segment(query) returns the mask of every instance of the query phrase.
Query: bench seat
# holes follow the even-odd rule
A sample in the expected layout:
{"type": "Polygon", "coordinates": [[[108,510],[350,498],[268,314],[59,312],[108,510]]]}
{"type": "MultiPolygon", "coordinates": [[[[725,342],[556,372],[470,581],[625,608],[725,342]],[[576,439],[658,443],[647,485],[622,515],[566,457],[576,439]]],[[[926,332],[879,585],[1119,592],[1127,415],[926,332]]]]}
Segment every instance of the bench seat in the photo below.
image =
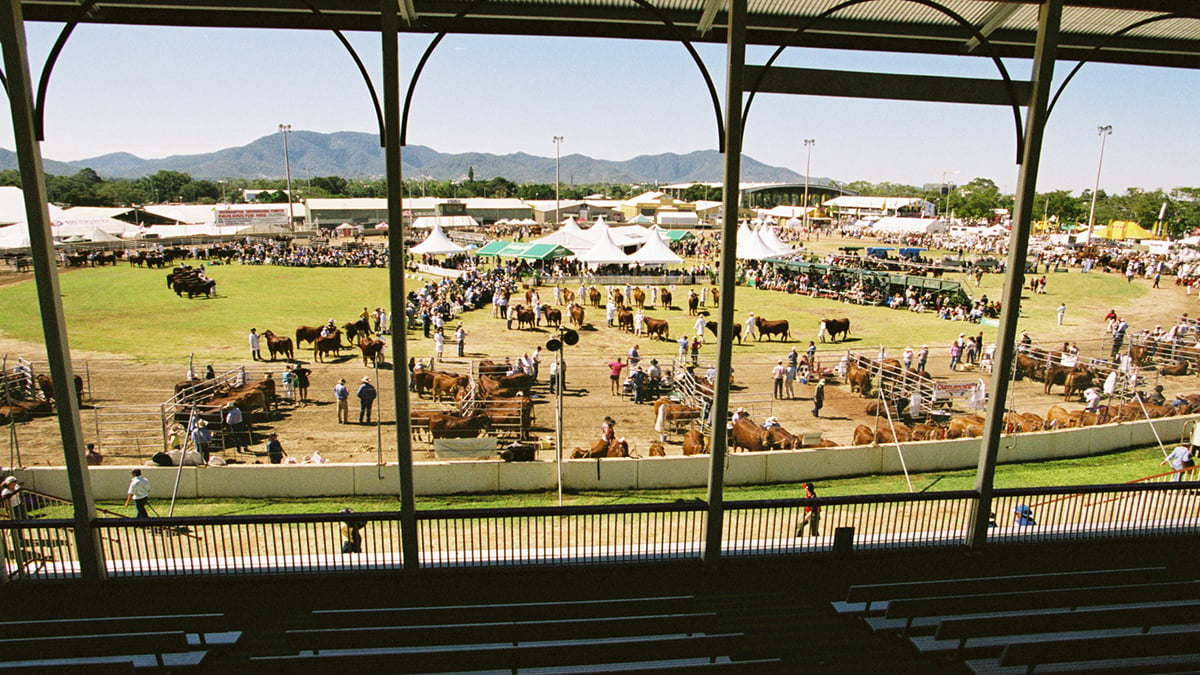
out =
{"type": "Polygon", "coordinates": [[[633,598],[482,605],[456,605],[417,607],[357,609],[315,610],[308,615],[306,623],[315,627],[391,626],[512,621],[514,617],[528,620],[549,619],[593,618],[689,612],[694,604],[694,596],[665,596],[646,598],[633,598]]]}

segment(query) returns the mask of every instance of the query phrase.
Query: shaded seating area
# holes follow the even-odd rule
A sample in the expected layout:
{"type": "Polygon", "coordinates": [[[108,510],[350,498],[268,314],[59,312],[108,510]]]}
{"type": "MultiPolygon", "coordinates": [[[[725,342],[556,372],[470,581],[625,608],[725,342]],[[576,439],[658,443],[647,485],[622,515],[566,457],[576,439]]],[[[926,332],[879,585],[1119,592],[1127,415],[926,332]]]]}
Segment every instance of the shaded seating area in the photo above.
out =
{"type": "Polygon", "coordinates": [[[1162,566],[951,579],[905,583],[850,586],[845,601],[831,603],[838,614],[861,618],[874,632],[907,641],[920,657],[964,665],[973,673],[987,674],[1050,672],[1168,672],[1200,669],[1200,582],[1162,566]]]}
{"type": "Polygon", "coordinates": [[[250,671],[258,673],[282,673],[330,667],[355,672],[451,673],[456,672],[556,673],[568,672],[663,673],[729,673],[778,672],[779,659],[734,660],[745,635],[718,629],[716,612],[696,610],[691,595],[616,599],[357,609],[315,610],[295,618],[296,627],[285,630],[284,648],[275,653],[250,656],[250,671]]]}
{"type": "Polygon", "coordinates": [[[45,673],[61,673],[199,672],[208,662],[211,654],[236,647],[242,635],[241,631],[230,631],[225,615],[218,613],[88,617],[0,622],[0,672],[45,673]]]}

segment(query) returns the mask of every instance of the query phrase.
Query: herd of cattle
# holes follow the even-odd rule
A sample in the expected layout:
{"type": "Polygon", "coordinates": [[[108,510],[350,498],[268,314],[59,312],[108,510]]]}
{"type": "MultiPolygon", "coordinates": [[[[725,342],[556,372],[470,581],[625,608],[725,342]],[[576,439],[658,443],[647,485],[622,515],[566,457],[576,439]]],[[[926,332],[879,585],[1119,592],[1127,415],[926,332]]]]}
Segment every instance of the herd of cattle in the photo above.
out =
{"type": "MultiPolygon", "coordinates": [[[[305,342],[312,343],[314,362],[323,362],[329,356],[340,357],[342,349],[351,349],[356,345],[361,352],[364,368],[384,364],[384,342],[373,335],[366,319],[360,319],[331,329],[315,326],[298,326],[295,332],[295,346],[298,347],[305,342]],[[342,340],[343,332],[350,344],[343,344],[342,340]]],[[[275,360],[277,354],[288,360],[294,360],[292,338],[274,335],[271,331],[265,331],[262,335],[266,339],[271,360],[275,360]]]]}
{"type": "MultiPolygon", "coordinates": [[[[0,386],[3,390],[3,400],[0,404],[0,425],[8,424],[12,422],[26,422],[33,418],[52,414],[54,411],[53,404],[55,393],[53,382],[48,375],[40,374],[34,377],[35,390],[31,390],[23,381],[23,376],[5,373],[0,381],[0,386]]],[[[83,400],[84,383],[81,376],[75,375],[73,379],[77,404],[83,400]]]]}
{"type": "Polygon", "coordinates": [[[180,298],[185,292],[190,299],[202,294],[210,298],[215,291],[216,282],[204,275],[203,270],[186,265],[181,265],[168,274],[166,278],[167,287],[173,290],[180,298]]]}
{"type": "Polygon", "coordinates": [[[423,368],[415,370],[412,377],[414,391],[419,397],[428,395],[436,401],[449,398],[456,402],[452,410],[419,409],[410,411],[411,426],[414,434],[420,434],[432,439],[477,437],[480,432],[490,430],[496,433],[512,433],[522,439],[526,437],[533,421],[533,403],[529,395],[537,382],[528,374],[507,374],[504,365],[485,360],[478,364],[479,375],[473,387],[471,377],[467,375],[423,368]]]}
{"type": "Polygon", "coordinates": [[[197,418],[206,420],[210,425],[219,425],[222,420],[222,412],[230,403],[240,409],[246,419],[256,411],[268,412],[278,410],[279,404],[275,380],[269,377],[261,380],[236,386],[215,380],[193,378],[179,382],[175,386],[176,399],[181,405],[176,408],[175,421],[182,423],[190,422],[193,406],[197,418]]]}

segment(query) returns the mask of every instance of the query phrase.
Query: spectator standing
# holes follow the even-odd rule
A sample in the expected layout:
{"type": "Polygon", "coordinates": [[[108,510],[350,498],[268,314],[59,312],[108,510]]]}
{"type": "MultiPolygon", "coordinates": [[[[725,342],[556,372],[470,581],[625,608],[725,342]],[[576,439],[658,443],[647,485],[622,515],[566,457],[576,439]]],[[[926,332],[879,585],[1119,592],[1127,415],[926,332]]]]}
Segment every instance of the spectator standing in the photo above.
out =
{"type": "Polygon", "coordinates": [[[308,398],[308,391],[310,384],[309,376],[312,371],[302,366],[298,366],[293,369],[295,380],[295,385],[297,389],[297,394],[301,403],[305,402],[308,398]]]}
{"type": "Polygon", "coordinates": [[[615,439],[615,421],[607,415],[602,422],[600,430],[601,439],[606,442],[609,442],[615,439]]]}
{"type": "Polygon", "coordinates": [[[462,359],[465,355],[464,351],[465,345],[465,338],[467,334],[462,323],[460,322],[457,327],[455,333],[455,337],[457,348],[457,356],[462,359]]]}
{"type": "Polygon", "coordinates": [[[797,365],[787,365],[784,376],[784,394],[786,399],[790,400],[795,398],[794,384],[798,371],[797,365]]]}
{"type": "Polygon", "coordinates": [[[506,329],[511,331],[513,322],[516,318],[516,305],[508,305],[506,315],[506,329]]]}
{"type": "Polygon", "coordinates": [[[539,344],[535,349],[533,353],[529,358],[530,374],[536,382],[539,376],[542,348],[539,344]]]}
{"type": "Polygon", "coordinates": [[[799,356],[795,347],[792,347],[786,358],[789,366],[795,369],[798,365],[799,356]]]}
{"type": "Polygon", "coordinates": [[[149,497],[151,489],[150,482],[142,475],[141,469],[132,469],[131,474],[132,478],[128,487],[126,499],[123,505],[127,507],[132,501],[136,509],[136,518],[149,518],[147,510],[149,497]]]}
{"type": "Polygon", "coordinates": [[[784,378],[787,370],[784,364],[783,360],[779,360],[772,371],[773,385],[773,399],[782,399],[784,394],[784,378]]]}
{"type": "Polygon", "coordinates": [[[824,394],[825,382],[824,378],[820,378],[814,388],[813,401],[813,406],[812,413],[814,417],[819,417],[819,414],[824,402],[824,394]]]}
{"type": "Polygon", "coordinates": [[[620,394],[620,380],[621,372],[626,367],[619,356],[615,361],[608,364],[610,371],[611,394],[615,396],[620,394]]]}
{"type": "Polygon", "coordinates": [[[549,392],[552,394],[556,394],[558,385],[559,375],[559,364],[558,359],[552,359],[549,368],[549,392]]]}
{"type": "Polygon", "coordinates": [[[679,351],[678,357],[680,361],[683,361],[687,356],[690,341],[685,334],[678,339],[679,351]]]}
{"type": "Polygon", "coordinates": [[[633,382],[634,404],[639,404],[643,402],[647,384],[648,376],[639,365],[632,373],[630,378],[633,382]]]}
{"type": "Polygon", "coordinates": [[[701,338],[697,337],[692,339],[690,346],[692,366],[697,368],[698,364],[698,356],[702,343],[701,338]]]}
{"type": "Polygon", "coordinates": [[[813,341],[810,341],[809,345],[806,349],[806,354],[808,357],[810,365],[811,366],[815,367],[815,355],[817,350],[813,341]]]}
{"type": "Polygon", "coordinates": [[[243,452],[249,453],[249,442],[246,433],[242,411],[232,402],[226,405],[224,420],[226,428],[231,437],[233,444],[239,453],[243,452]]]}
{"type": "Polygon", "coordinates": [[[85,459],[88,465],[93,466],[102,464],[103,456],[96,448],[94,443],[88,443],[86,446],[86,450],[85,459]]]}
{"type": "Polygon", "coordinates": [[[256,328],[251,328],[248,338],[249,347],[252,355],[252,360],[262,360],[260,349],[261,339],[257,333],[256,328]]]}
{"type": "Polygon", "coordinates": [[[1061,303],[1057,309],[1057,325],[1062,326],[1066,310],[1065,303],[1061,303]]]}
{"type": "MultiPolygon", "coordinates": [[[[341,551],[343,554],[356,553],[361,553],[361,549],[362,539],[361,530],[365,528],[365,523],[347,519],[342,522],[340,528],[342,539],[342,547],[341,551]]],[[[347,507],[342,509],[339,513],[343,515],[349,515],[353,513],[352,509],[347,507]]]]}
{"type": "MultiPolygon", "coordinates": [[[[814,537],[820,536],[819,529],[819,525],[821,517],[820,509],[820,505],[816,503],[809,503],[804,508],[805,515],[798,525],[795,535],[797,538],[802,536],[807,525],[809,532],[809,536],[814,537]]],[[[805,494],[805,499],[810,500],[818,499],[813,484],[810,482],[804,484],[805,494]]]]}
{"type": "Polygon", "coordinates": [[[266,445],[266,451],[270,464],[280,464],[287,454],[284,450],[281,443],[278,439],[277,434],[273,433],[269,435],[269,439],[266,445]]]}
{"type": "Polygon", "coordinates": [[[640,361],[639,345],[635,344],[629,351],[627,361],[628,366],[632,369],[638,368],[640,361]]]}
{"type": "Polygon", "coordinates": [[[21,491],[21,484],[15,476],[11,475],[5,478],[0,488],[0,501],[4,506],[8,514],[9,520],[24,520],[27,516],[24,506],[21,491]]]}
{"type": "Polygon", "coordinates": [[[348,405],[349,391],[346,385],[345,378],[339,380],[335,386],[333,391],[337,407],[337,416],[339,424],[343,424],[348,423],[348,405]]]}
{"type": "Polygon", "coordinates": [[[192,443],[196,451],[200,453],[205,463],[208,463],[210,456],[210,445],[212,438],[211,431],[207,428],[208,424],[206,420],[200,419],[196,423],[191,433],[191,437],[192,443]]]}
{"type": "Polygon", "coordinates": [[[702,338],[707,325],[707,319],[704,315],[697,316],[694,326],[694,333],[697,338],[702,338]]]}
{"type": "Polygon", "coordinates": [[[435,329],[434,335],[435,357],[435,363],[442,363],[444,360],[444,355],[445,339],[444,332],[440,329],[435,329]]]}
{"type": "Polygon", "coordinates": [[[356,394],[360,402],[359,424],[370,423],[372,407],[378,393],[372,384],[369,377],[363,377],[356,394]]]}
{"type": "Polygon", "coordinates": [[[295,402],[295,375],[290,364],[285,369],[281,376],[281,383],[283,391],[283,399],[295,402]]]}

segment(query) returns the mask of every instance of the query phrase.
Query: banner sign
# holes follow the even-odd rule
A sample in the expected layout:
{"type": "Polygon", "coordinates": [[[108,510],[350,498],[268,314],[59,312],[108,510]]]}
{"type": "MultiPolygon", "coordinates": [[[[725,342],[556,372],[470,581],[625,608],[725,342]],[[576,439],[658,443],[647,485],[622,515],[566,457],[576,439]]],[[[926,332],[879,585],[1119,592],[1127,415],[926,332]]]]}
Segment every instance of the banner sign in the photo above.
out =
{"type": "Polygon", "coordinates": [[[233,209],[217,210],[216,215],[216,225],[221,226],[285,225],[289,225],[288,209],[285,205],[279,208],[263,209],[233,209]]]}
{"type": "Polygon", "coordinates": [[[934,388],[934,398],[939,400],[953,398],[968,398],[974,394],[978,388],[978,383],[935,383],[934,388]]]}

